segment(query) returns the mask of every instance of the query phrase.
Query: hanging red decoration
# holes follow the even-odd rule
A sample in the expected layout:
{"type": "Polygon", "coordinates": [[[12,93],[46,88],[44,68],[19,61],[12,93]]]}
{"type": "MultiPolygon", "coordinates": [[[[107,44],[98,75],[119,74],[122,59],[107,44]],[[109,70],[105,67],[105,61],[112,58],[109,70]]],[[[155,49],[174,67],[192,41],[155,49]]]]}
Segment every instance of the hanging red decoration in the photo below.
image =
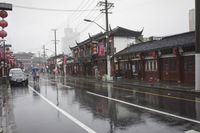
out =
{"type": "Polygon", "coordinates": [[[9,52],[10,48],[8,47],[7,46],[6,51],[9,52]]]}
{"type": "Polygon", "coordinates": [[[8,14],[5,10],[1,10],[0,12],[0,16],[1,18],[5,18],[9,15],[8,14]]]}
{"type": "Polygon", "coordinates": [[[0,23],[0,27],[4,28],[8,26],[8,25],[7,21],[3,20],[1,20],[0,23]]]}
{"type": "Polygon", "coordinates": [[[7,32],[3,30],[1,30],[0,33],[0,37],[3,38],[7,36],[7,32]]]}

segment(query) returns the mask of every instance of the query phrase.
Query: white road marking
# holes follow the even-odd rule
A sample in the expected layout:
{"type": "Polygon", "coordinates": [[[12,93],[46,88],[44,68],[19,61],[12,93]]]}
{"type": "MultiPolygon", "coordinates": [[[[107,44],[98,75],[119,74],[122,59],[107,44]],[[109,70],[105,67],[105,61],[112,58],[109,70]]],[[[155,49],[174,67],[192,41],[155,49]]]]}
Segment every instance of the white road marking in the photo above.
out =
{"type": "Polygon", "coordinates": [[[188,130],[190,131],[185,131],[185,133],[200,133],[200,132],[193,130],[188,130]]]}
{"type": "Polygon", "coordinates": [[[73,87],[67,85],[61,84],[60,85],[70,89],[73,87]]]}
{"type": "MultiPolygon", "coordinates": [[[[67,85],[65,85],[61,83],[59,85],[63,86],[70,89],[74,87],[72,87],[67,85]]],[[[51,81],[53,83],[57,82],[55,81],[50,80],[42,78],[41,78],[42,80],[51,81]]],[[[59,82],[58,81],[58,83],[59,83],[59,82]]]]}
{"type": "Polygon", "coordinates": [[[120,100],[105,96],[91,92],[87,91],[87,93],[92,95],[100,97],[114,101],[118,102],[132,106],[142,109],[154,112],[165,115],[177,118],[188,121],[200,124],[200,121],[184,117],[176,115],[161,111],[154,109],[153,109],[146,107],[142,106],[127,102],[120,100]]]}
{"type": "Polygon", "coordinates": [[[84,124],[77,119],[73,117],[73,116],[66,112],[62,109],[57,106],[49,100],[35,90],[30,86],[29,87],[30,89],[38,95],[45,101],[53,107],[60,112],[65,116],[81,127],[85,130],[90,133],[96,133],[96,131],[95,131],[84,124]]]}

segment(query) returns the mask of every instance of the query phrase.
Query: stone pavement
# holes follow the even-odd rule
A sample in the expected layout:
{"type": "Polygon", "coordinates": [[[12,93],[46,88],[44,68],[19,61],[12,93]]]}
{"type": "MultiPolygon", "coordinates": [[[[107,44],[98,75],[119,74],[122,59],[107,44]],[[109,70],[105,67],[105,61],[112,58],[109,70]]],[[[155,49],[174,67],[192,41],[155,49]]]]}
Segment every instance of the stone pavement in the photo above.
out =
{"type": "Polygon", "coordinates": [[[11,89],[8,84],[6,80],[6,82],[3,81],[3,83],[1,77],[0,79],[0,133],[16,133],[15,123],[14,119],[13,108],[11,97],[12,97],[11,94],[11,89]]]}

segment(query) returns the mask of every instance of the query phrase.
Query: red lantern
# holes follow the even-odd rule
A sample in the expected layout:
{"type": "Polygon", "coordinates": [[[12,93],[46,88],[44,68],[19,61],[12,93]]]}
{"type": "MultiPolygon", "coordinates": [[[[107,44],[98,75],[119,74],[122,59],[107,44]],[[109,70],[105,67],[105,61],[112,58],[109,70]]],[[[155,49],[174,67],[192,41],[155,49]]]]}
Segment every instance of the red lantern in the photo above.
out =
{"type": "Polygon", "coordinates": [[[0,17],[5,18],[9,15],[8,14],[5,10],[1,10],[0,13],[0,17]]]}
{"type": "Polygon", "coordinates": [[[0,37],[3,38],[7,36],[7,32],[3,30],[1,30],[0,33],[0,37]]]}
{"type": "Polygon", "coordinates": [[[6,51],[9,52],[10,48],[8,47],[7,46],[6,51]]]}
{"type": "Polygon", "coordinates": [[[4,28],[8,26],[8,25],[7,21],[3,20],[1,20],[0,23],[0,27],[4,28]]]}

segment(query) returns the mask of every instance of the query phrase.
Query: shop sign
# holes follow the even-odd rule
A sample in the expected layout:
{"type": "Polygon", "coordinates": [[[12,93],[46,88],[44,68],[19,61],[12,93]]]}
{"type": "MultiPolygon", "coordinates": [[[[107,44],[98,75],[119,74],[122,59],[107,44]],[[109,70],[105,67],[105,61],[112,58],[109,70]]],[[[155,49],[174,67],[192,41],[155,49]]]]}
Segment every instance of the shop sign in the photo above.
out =
{"type": "Polygon", "coordinates": [[[98,56],[102,56],[100,57],[105,56],[105,47],[103,42],[100,42],[98,45],[98,50],[99,48],[98,55],[98,56]]]}

